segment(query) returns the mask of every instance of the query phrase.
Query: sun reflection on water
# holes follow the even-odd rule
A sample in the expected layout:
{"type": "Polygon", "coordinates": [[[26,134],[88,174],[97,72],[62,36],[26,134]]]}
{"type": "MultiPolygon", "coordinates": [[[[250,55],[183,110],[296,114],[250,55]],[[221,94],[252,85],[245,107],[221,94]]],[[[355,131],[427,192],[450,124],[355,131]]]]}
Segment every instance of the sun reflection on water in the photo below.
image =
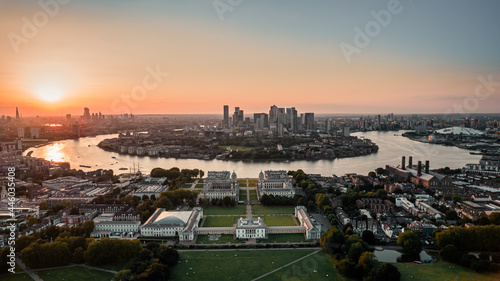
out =
{"type": "Polygon", "coordinates": [[[69,160],[70,159],[65,159],[65,154],[63,151],[64,145],[61,143],[58,143],[50,145],[44,147],[44,150],[42,158],[43,158],[50,161],[61,162],[68,162],[69,160]]]}

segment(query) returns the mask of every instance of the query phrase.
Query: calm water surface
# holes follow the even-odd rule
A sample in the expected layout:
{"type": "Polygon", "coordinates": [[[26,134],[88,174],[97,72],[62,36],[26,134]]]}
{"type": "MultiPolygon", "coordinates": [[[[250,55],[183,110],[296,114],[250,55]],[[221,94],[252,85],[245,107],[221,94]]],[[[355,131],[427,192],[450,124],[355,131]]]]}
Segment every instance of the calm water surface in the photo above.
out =
{"type": "Polygon", "coordinates": [[[417,260],[433,260],[434,258],[427,253],[428,252],[423,251],[418,255],[420,256],[404,256],[399,252],[395,250],[389,250],[385,249],[381,251],[374,251],[374,254],[378,261],[381,262],[385,263],[386,262],[390,263],[405,262],[411,262],[417,260]]]}
{"type": "Polygon", "coordinates": [[[401,136],[401,132],[359,132],[351,135],[372,139],[379,147],[378,153],[358,157],[329,160],[308,161],[304,160],[285,162],[239,162],[215,160],[177,159],[156,158],[122,155],[112,152],[104,151],[96,146],[103,139],[114,137],[118,134],[102,135],[95,137],[87,137],[76,140],[70,140],[58,141],[41,147],[28,149],[25,154],[33,150],[32,157],[39,157],[48,160],[70,162],[72,168],[88,171],[100,168],[105,169],[112,169],[117,173],[127,172],[118,168],[131,168],[138,163],[141,171],[148,173],[155,167],[169,168],[174,167],[194,169],[198,168],[205,171],[214,170],[234,170],[239,177],[251,177],[256,178],[261,170],[277,169],[288,170],[302,169],[307,173],[321,174],[325,176],[334,174],[339,175],[350,173],[366,174],[378,167],[385,167],[386,164],[399,165],[401,161],[401,156],[413,156],[414,162],[429,160],[431,168],[447,167],[454,168],[461,168],[468,163],[477,163],[481,157],[480,155],[471,155],[468,150],[438,145],[428,144],[413,141],[401,136]],[[78,167],[81,165],[87,165],[93,168],[78,167]]]}

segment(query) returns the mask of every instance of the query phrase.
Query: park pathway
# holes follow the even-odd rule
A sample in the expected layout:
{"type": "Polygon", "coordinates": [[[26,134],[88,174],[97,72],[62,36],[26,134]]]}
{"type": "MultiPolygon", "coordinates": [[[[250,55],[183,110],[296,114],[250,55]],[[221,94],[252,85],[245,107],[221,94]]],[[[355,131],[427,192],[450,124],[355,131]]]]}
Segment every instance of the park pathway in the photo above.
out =
{"type": "Polygon", "coordinates": [[[252,216],[252,209],[250,204],[247,204],[246,207],[246,218],[251,218],[252,216]]]}
{"type": "Polygon", "coordinates": [[[18,256],[16,256],[16,262],[33,280],[38,281],[43,281],[35,272],[28,268],[18,256]]]}
{"type": "Polygon", "coordinates": [[[90,269],[103,271],[115,274],[117,273],[117,271],[105,269],[103,268],[94,267],[82,264],[79,264],[74,266],[79,266],[84,267],[90,269]]]}
{"type": "Polygon", "coordinates": [[[321,251],[321,249],[320,249],[298,259],[287,264],[276,269],[258,277],[252,280],[253,281],[261,279],[282,269],[300,261],[321,251]]]}
{"type": "MultiPolygon", "coordinates": [[[[90,269],[108,272],[116,275],[117,271],[105,269],[97,267],[94,267],[83,264],[72,264],[70,265],[58,267],[44,268],[39,270],[51,270],[55,269],[68,268],[72,267],[79,266],[90,269]]],[[[44,281],[35,272],[26,266],[20,258],[16,256],[16,262],[24,271],[26,273],[34,280],[37,281],[44,281]]]]}

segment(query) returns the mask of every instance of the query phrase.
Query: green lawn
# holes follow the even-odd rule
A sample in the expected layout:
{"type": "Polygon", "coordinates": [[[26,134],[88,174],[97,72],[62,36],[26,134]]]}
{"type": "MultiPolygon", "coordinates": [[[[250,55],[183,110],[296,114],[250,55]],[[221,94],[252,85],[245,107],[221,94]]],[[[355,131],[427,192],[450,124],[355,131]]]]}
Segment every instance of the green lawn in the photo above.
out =
{"type": "Polygon", "coordinates": [[[270,234],[268,235],[268,239],[259,239],[258,242],[261,243],[286,243],[291,242],[289,243],[298,242],[311,242],[311,240],[306,240],[303,234],[299,233],[293,233],[289,234],[270,234]]]}
{"type": "Polygon", "coordinates": [[[203,188],[203,184],[202,184],[199,183],[195,185],[195,188],[203,188]]]}
{"type": "Polygon", "coordinates": [[[261,279],[263,281],[276,281],[291,280],[298,281],[321,280],[345,280],[345,278],[338,276],[333,267],[328,255],[322,251],[319,252],[296,263],[282,269],[261,279]]]}
{"type": "MultiPolygon", "coordinates": [[[[423,265],[409,263],[394,263],[401,273],[401,280],[455,280],[466,281],[470,280],[485,281],[494,281],[499,280],[500,273],[492,273],[482,274],[474,273],[472,270],[456,265],[441,261],[423,265]]],[[[317,280],[351,280],[337,274],[332,267],[332,258],[322,251],[314,255],[282,269],[272,274],[261,279],[263,281],[273,281],[292,280],[296,281],[317,280]]],[[[379,262],[378,266],[382,265],[379,262]]]]}
{"type": "Polygon", "coordinates": [[[185,185],[184,183],[183,188],[191,188],[192,184],[188,183],[186,184],[185,185]]]}
{"type": "Polygon", "coordinates": [[[18,264],[16,262],[15,268],[15,272],[18,273],[24,272],[23,268],[18,264]]]}
{"type": "Polygon", "coordinates": [[[401,280],[454,280],[461,280],[465,281],[472,280],[476,280],[493,281],[500,280],[500,273],[486,273],[484,274],[476,273],[472,270],[455,264],[441,261],[437,261],[429,264],[398,263],[393,264],[398,268],[401,274],[401,280]]]}
{"type": "Polygon", "coordinates": [[[78,266],[74,266],[72,267],[62,268],[58,269],[44,270],[40,270],[36,272],[44,281],[48,281],[73,280],[100,280],[105,281],[112,280],[115,274],[107,272],[93,269],[89,269],[84,267],[78,266]]]}
{"type": "Polygon", "coordinates": [[[234,244],[241,243],[233,238],[233,235],[228,234],[223,234],[225,235],[221,235],[219,239],[217,241],[213,241],[209,240],[209,236],[207,235],[198,235],[196,242],[196,244],[226,244],[231,243],[229,244],[234,244]]]}
{"type": "MultiPolygon", "coordinates": [[[[19,281],[34,280],[26,273],[22,273],[22,272],[20,273],[16,273],[12,274],[12,273],[5,274],[1,274],[0,276],[0,280],[5,281],[19,281]]],[[[18,272],[17,269],[16,272],[18,272]]]]}
{"type": "Polygon", "coordinates": [[[264,221],[267,227],[268,226],[296,226],[294,218],[292,215],[283,215],[279,216],[264,216],[264,221]]]}
{"type": "Polygon", "coordinates": [[[248,180],[248,186],[251,187],[256,187],[258,182],[258,180],[248,180]]]}
{"type": "Polygon", "coordinates": [[[196,178],[192,178],[192,179],[187,182],[189,183],[194,183],[196,180],[196,178]]]}
{"type": "Polygon", "coordinates": [[[125,268],[127,264],[128,263],[112,263],[114,264],[109,264],[100,266],[96,266],[94,267],[102,268],[108,270],[119,271],[125,268]]]}
{"type": "MultiPolygon", "coordinates": [[[[269,250],[247,251],[243,250],[235,251],[184,251],[180,252],[180,258],[181,262],[173,268],[172,273],[171,280],[201,280],[212,281],[229,280],[233,281],[252,280],[275,269],[313,252],[312,250],[295,249],[297,250],[269,250]]],[[[292,279],[280,279],[283,280],[294,280],[292,279]]]]}
{"type": "Polygon", "coordinates": [[[203,210],[203,214],[206,215],[246,215],[246,206],[244,205],[237,205],[233,207],[223,207],[211,206],[204,209],[203,210]]]}
{"type": "Polygon", "coordinates": [[[271,206],[253,205],[252,208],[252,213],[253,215],[266,214],[294,214],[294,209],[296,209],[292,206],[271,206]]]}
{"type": "Polygon", "coordinates": [[[237,219],[241,217],[239,216],[207,216],[203,225],[203,227],[231,227],[235,224],[236,224],[237,219]]]}
{"type": "Polygon", "coordinates": [[[203,184],[204,183],[204,179],[199,179],[198,181],[199,185],[200,183],[203,184]]]}
{"type": "Polygon", "coordinates": [[[240,190],[239,199],[239,201],[247,201],[247,191],[245,190],[240,190]]]}
{"type": "Polygon", "coordinates": [[[250,201],[258,201],[257,194],[256,190],[249,190],[250,196],[250,201]]]}

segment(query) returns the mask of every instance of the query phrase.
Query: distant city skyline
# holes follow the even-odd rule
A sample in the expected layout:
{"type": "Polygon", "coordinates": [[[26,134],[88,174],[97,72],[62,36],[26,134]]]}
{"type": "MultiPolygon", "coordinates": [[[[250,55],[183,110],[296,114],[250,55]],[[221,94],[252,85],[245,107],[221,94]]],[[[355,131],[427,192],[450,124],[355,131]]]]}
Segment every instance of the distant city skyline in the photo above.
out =
{"type": "Polygon", "coordinates": [[[0,2],[0,9],[7,12],[0,20],[0,92],[2,97],[0,115],[15,116],[17,106],[22,117],[45,116],[83,115],[83,106],[106,115],[132,114],[220,114],[222,105],[239,106],[247,113],[268,112],[270,105],[275,104],[285,108],[295,107],[302,112],[349,114],[469,113],[496,113],[500,107],[500,29],[500,2],[491,0],[478,2],[466,1],[320,1],[313,3],[301,1],[246,1],[223,12],[213,5],[213,1],[95,1],[24,1],[6,0],[0,2]]]}

